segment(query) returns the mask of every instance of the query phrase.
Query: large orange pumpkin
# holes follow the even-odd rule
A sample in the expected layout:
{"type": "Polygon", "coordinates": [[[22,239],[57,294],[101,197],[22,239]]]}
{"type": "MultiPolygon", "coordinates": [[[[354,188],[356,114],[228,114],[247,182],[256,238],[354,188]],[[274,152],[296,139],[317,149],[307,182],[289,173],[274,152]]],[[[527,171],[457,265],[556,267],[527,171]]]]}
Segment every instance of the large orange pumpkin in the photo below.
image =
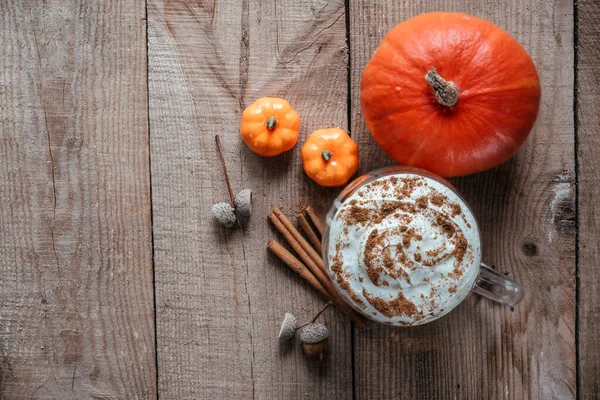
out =
{"type": "Polygon", "coordinates": [[[398,163],[423,168],[444,176],[461,176],[481,171],[496,166],[511,157],[524,142],[532,128],[538,112],[540,97],[540,88],[538,74],[530,57],[520,44],[506,32],[488,21],[465,14],[436,12],[418,15],[394,27],[383,39],[379,47],[363,72],[361,83],[361,104],[366,124],[378,144],[398,163]]]}

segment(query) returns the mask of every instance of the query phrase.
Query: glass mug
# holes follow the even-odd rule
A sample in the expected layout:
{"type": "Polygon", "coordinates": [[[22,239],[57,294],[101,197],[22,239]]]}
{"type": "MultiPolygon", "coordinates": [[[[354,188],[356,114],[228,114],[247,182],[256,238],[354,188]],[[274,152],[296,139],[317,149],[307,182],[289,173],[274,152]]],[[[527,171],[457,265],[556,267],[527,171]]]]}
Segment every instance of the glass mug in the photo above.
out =
{"type": "Polygon", "coordinates": [[[522,300],[524,293],[520,285],[481,262],[481,240],[477,223],[468,205],[448,181],[430,172],[412,167],[394,166],[373,171],[358,178],[345,187],[333,203],[326,217],[326,225],[323,236],[323,257],[327,271],[337,291],[356,311],[378,322],[400,326],[415,326],[436,320],[449,312],[461,303],[471,291],[511,308],[522,300]],[[398,182],[415,182],[420,188],[409,193],[438,193],[448,201],[443,205],[434,207],[432,198],[419,206],[411,205],[415,200],[409,194],[409,203],[398,201],[390,191],[400,189],[398,182]],[[443,249],[457,248],[457,240],[462,240],[463,255],[459,262],[468,264],[456,274],[457,269],[449,270],[451,264],[456,269],[458,254],[442,253],[443,249]],[[361,207],[370,210],[383,210],[379,203],[395,204],[405,210],[394,210],[392,214],[367,214],[361,214],[361,207]],[[427,216],[440,215],[443,221],[453,218],[447,226],[427,216]],[[420,248],[430,242],[441,250],[420,248]],[[457,207],[460,213],[449,213],[447,207],[457,207]],[[450,226],[450,232],[444,232],[443,228],[450,226]],[[406,234],[413,235],[406,242],[406,234]],[[436,251],[443,254],[436,259],[436,251]],[[407,206],[412,215],[405,213],[407,206]],[[412,250],[412,258],[406,255],[412,250]],[[426,224],[433,220],[432,226],[426,224]]]}

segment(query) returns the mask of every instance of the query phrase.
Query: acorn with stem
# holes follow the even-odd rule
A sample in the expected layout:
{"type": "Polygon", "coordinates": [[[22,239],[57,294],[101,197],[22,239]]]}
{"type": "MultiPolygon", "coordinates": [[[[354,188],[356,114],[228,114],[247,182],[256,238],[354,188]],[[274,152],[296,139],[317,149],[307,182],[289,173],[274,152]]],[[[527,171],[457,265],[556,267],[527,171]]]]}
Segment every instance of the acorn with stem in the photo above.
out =
{"type": "Polygon", "coordinates": [[[224,226],[228,228],[233,227],[238,221],[238,216],[249,217],[251,213],[252,191],[249,189],[243,189],[234,196],[229,177],[219,135],[215,135],[215,139],[219,157],[222,165],[229,196],[229,203],[225,202],[221,202],[217,203],[212,206],[212,212],[215,218],[224,226]]]}
{"type": "Polygon", "coordinates": [[[293,339],[296,332],[299,332],[299,337],[302,347],[304,353],[307,358],[312,361],[323,362],[328,358],[329,352],[328,330],[325,324],[315,322],[327,308],[333,304],[330,300],[315,316],[311,321],[297,327],[297,319],[291,314],[286,312],[279,334],[279,339],[281,342],[293,339]]]}

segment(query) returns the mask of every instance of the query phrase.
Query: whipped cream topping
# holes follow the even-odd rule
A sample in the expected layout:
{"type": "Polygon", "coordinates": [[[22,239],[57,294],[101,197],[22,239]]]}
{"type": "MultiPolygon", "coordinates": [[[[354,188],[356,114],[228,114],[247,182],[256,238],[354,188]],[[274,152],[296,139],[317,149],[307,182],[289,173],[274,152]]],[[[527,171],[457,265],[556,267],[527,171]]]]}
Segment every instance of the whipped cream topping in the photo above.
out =
{"type": "Polygon", "coordinates": [[[466,205],[455,192],[436,180],[415,174],[404,173],[382,177],[363,185],[344,201],[329,223],[329,236],[327,252],[328,270],[334,284],[350,305],[375,321],[395,325],[418,325],[437,319],[454,308],[466,297],[477,278],[481,256],[479,232],[474,218],[466,205]]]}

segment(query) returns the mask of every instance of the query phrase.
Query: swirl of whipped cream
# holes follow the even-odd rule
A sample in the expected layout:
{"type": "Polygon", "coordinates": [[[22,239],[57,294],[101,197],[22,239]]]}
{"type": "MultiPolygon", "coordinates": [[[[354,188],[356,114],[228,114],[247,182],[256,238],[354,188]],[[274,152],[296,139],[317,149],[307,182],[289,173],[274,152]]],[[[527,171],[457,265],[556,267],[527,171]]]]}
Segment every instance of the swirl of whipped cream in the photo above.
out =
{"type": "Polygon", "coordinates": [[[396,325],[416,325],[431,321],[445,314],[461,302],[469,292],[478,274],[480,259],[480,241],[476,222],[466,205],[454,191],[434,179],[414,174],[398,174],[379,178],[362,186],[346,199],[330,222],[328,249],[328,264],[331,277],[340,292],[354,308],[376,321],[396,325]]]}

